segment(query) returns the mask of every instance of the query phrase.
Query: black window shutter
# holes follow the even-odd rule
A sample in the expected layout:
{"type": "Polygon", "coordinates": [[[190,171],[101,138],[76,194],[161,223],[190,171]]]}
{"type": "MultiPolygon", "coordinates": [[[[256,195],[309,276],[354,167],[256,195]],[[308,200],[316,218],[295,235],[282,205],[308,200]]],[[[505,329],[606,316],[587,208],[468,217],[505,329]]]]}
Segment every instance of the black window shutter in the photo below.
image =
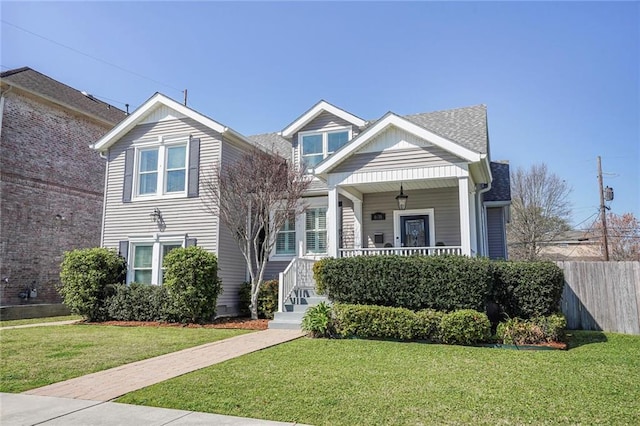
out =
{"type": "Polygon", "coordinates": [[[123,257],[128,261],[128,256],[129,242],[127,241],[119,241],[119,255],[123,257]]]}
{"type": "Polygon", "coordinates": [[[187,196],[191,198],[198,197],[199,195],[199,171],[200,149],[200,138],[193,138],[190,140],[189,153],[189,162],[188,185],[188,191],[187,196]]]}
{"type": "Polygon", "coordinates": [[[132,194],[133,178],[134,160],[135,156],[135,152],[134,148],[130,148],[125,151],[125,167],[124,174],[123,197],[123,202],[126,203],[131,202],[132,194]]]}
{"type": "Polygon", "coordinates": [[[195,238],[187,238],[186,241],[185,246],[188,247],[193,246],[197,246],[197,239],[195,238]]]}

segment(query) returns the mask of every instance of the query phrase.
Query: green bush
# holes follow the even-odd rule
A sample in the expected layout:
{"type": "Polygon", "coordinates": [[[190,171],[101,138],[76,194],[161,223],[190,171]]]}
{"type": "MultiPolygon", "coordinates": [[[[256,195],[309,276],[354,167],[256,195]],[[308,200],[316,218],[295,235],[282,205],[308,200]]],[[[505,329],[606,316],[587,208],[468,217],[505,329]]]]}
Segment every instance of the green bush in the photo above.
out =
{"type": "Polygon", "coordinates": [[[488,317],[483,313],[472,310],[460,310],[445,314],[440,321],[439,331],[439,335],[443,343],[465,345],[471,345],[488,341],[491,336],[491,326],[488,317]]]}
{"type": "Polygon", "coordinates": [[[563,341],[565,336],[566,320],[563,315],[552,315],[544,317],[538,317],[527,320],[516,318],[511,319],[498,325],[496,336],[505,344],[514,344],[518,345],[535,344],[563,341]]]}
{"type": "Polygon", "coordinates": [[[87,249],[81,249],[65,252],[61,266],[59,291],[64,303],[70,310],[74,314],[80,315],[90,321],[101,321],[107,319],[107,313],[105,307],[105,302],[112,289],[112,285],[124,282],[126,275],[126,261],[113,250],[102,248],[91,248],[87,249]]]}
{"type": "Polygon", "coordinates": [[[197,246],[182,248],[177,248],[169,252],[164,258],[165,272],[163,283],[167,290],[169,309],[172,320],[183,322],[200,322],[212,320],[215,316],[217,299],[222,290],[222,284],[217,275],[217,256],[197,246]]]}
{"type": "Polygon", "coordinates": [[[440,342],[439,331],[440,323],[444,314],[443,312],[428,309],[426,310],[422,310],[415,313],[414,332],[414,338],[420,340],[426,340],[435,343],[440,342]]]}
{"type": "Polygon", "coordinates": [[[311,337],[319,338],[322,337],[332,337],[335,333],[333,313],[331,306],[324,302],[321,303],[308,309],[305,313],[303,317],[301,326],[304,331],[308,332],[311,337]]]}
{"type": "Polygon", "coordinates": [[[342,304],[334,304],[334,310],[336,321],[336,330],[338,334],[344,337],[379,338],[383,338],[405,340],[410,340],[414,338],[414,331],[416,314],[410,310],[403,308],[397,308],[384,306],[364,305],[342,304]]]}
{"type": "Polygon", "coordinates": [[[318,292],[325,294],[334,302],[352,304],[404,307],[415,311],[428,308],[443,311],[462,309],[483,310],[491,290],[492,278],[489,260],[481,258],[471,258],[460,256],[414,256],[406,257],[391,255],[382,256],[362,256],[336,259],[330,258],[317,262],[314,266],[314,276],[316,280],[318,292]]]}
{"type": "Polygon", "coordinates": [[[110,319],[122,321],[165,321],[169,318],[168,307],[168,294],[166,288],[162,286],[134,283],[128,285],[120,284],[115,287],[115,293],[107,299],[105,305],[110,319]]]}
{"type": "Polygon", "coordinates": [[[492,264],[494,278],[493,297],[498,304],[502,306],[509,317],[516,317],[525,319],[549,315],[559,312],[564,280],[562,269],[551,262],[517,262],[499,261],[492,264]]]}
{"type": "MultiPolygon", "coordinates": [[[[278,290],[279,284],[278,280],[269,280],[262,283],[258,296],[258,318],[273,319],[274,315],[278,308],[278,290]]],[[[243,282],[239,291],[239,312],[241,316],[250,316],[251,290],[251,282],[243,282]]]]}

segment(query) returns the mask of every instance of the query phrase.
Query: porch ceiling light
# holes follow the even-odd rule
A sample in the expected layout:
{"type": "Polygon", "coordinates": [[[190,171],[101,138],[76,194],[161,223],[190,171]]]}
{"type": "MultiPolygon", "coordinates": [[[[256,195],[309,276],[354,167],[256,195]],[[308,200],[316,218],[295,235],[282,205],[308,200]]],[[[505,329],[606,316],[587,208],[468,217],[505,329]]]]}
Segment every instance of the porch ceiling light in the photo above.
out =
{"type": "Polygon", "coordinates": [[[395,197],[395,200],[396,198],[398,204],[398,208],[401,210],[405,210],[408,197],[405,193],[404,195],[402,183],[401,186],[400,194],[395,197]]]}

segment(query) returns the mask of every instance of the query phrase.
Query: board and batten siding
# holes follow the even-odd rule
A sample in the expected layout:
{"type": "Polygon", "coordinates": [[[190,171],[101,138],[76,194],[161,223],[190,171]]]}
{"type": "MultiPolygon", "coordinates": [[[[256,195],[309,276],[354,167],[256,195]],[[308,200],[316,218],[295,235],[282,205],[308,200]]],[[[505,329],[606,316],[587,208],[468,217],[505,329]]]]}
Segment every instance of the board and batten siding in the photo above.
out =
{"type": "MultiPolygon", "coordinates": [[[[218,275],[222,280],[224,287],[223,293],[219,296],[218,305],[226,308],[224,313],[229,314],[237,314],[237,308],[239,300],[238,292],[242,283],[247,280],[247,271],[246,262],[237,242],[225,224],[221,222],[218,248],[219,270],[218,275]]],[[[221,156],[222,167],[228,164],[232,164],[240,159],[244,152],[242,150],[223,138],[221,156]]],[[[224,312],[218,312],[219,315],[224,312]]]]}
{"type": "MultiPolygon", "coordinates": [[[[460,217],[458,191],[457,187],[404,191],[409,197],[407,204],[407,210],[434,208],[435,242],[442,242],[447,246],[457,246],[461,245],[460,230],[460,217]]],[[[397,210],[397,202],[395,198],[398,193],[392,192],[364,194],[363,207],[363,247],[375,247],[382,248],[387,243],[395,246],[394,235],[394,210],[397,210]],[[380,244],[374,244],[374,234],[380,232],[384,233],[384,242],[380,244]],[[385,220],[372,220],[371,215],[377,212],[385,213],[385,220]]]]}
{"type": "Polygon", "coordinates": [[[504,207],[492,207],[486,209],[487,217],[487,236],[489,257],[492,259],[506,259],[506,244],[504,231],[506,224],[505,226],[504,207]]]}

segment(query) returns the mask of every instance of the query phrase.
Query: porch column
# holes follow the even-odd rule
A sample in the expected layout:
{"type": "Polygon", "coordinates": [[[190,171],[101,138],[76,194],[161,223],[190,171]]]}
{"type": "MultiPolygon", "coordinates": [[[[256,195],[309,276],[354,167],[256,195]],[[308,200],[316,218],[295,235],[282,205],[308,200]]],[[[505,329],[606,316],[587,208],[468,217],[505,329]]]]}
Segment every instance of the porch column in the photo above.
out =
{"type": "Polygon", "coordinates": [[[327,253],[329,256],[337,258],[339,255],[339,212],[338,191],[335,186],[328,189],[328,205],[326,217],[327,225],[327,253]]]}
{"type": "Polygon", "coordinates": [[[469,198],[469,177],[458,177],[459,199],[460,225],[461,248],[463,255],[471,256],[471,245],[470,241],[471,237],[470,226],[470,216],[469,211],[470,207],[469,198]]]}
{"type": "Polygon", "coordinates": [[[354,248],[358,249],[362,247],[362,200],[353,200],[354,224],[353,223],[354,243],[354,248]]]}

